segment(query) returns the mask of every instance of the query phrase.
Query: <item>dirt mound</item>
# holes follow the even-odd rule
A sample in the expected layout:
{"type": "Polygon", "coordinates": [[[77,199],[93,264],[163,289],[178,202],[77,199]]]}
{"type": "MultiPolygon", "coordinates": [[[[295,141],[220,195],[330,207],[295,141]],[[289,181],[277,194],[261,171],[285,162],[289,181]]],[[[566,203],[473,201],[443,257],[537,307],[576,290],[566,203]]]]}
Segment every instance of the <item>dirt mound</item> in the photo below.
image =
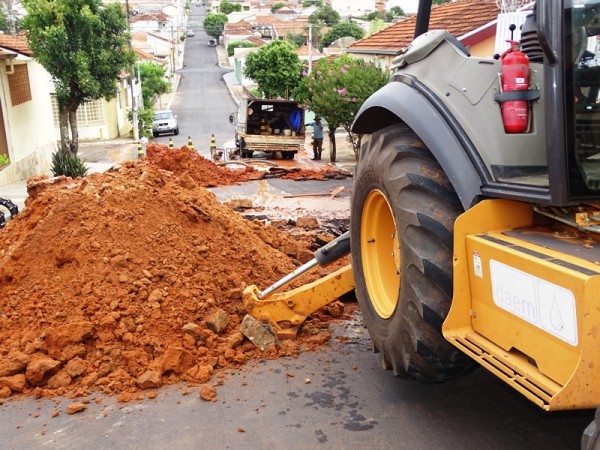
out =
{"type": "Polygon", "coordinates": [[[199,185],[205,187],[226,186],[254,179],[260,178],[262,174],[251,167],[247,167],[235,170],[230,169],[217,166],[211,161],[204,158],[195,151],[191,150],[184,146],[177,150],[169,149],[166,145],[150,142],[147,146],[147,159],[154,165],[163,169],[171,171],[175,173],[182,173],[187,172],[192,179],[199,185]]]}
{"type": "Polygon", "coordinates": [[[203,157],[196,152],[184,146],[179,149],[169,149],[165,144],[149,143],[147,147],[147,158],[153,164],[163,169],[178,173],[186,172],[201,186],[210,188],[211,187],[231,185],[246,181],[273,178],[291,179],[300,181],[305,180],[318,180],[341,179],[351,176],[331,166],[325,165],[318,169],[307,169],[296,167],[291,168],[278,166],[266,168],[266,170],[256,170],[253,166],[234,165],[220,166],[203,157]]]}
{"type": "MultiPolygon", "coordinates": [[[[241,299],[242,289],[250,283],[265,288],[311,258],[307,243],[290,237],[275,228],[247,220],[217,201],[214,195],[202,187],[205,183],[228,182],[222,170],[185,149],[175,150],[165,159],[150,148],[149,157],[85,179],[31,179],[26,209],[0,232],[0,399],[18,393],[40,396],[64,395],[75,398],[96,391],[117,395],[122,402],[145,396],[139,391],[185,380],[194,385],[205,383],[222,369],[242,364],[251,358],[298,354],[299,350],[321,344],[329,337],[318,319],[305,327],[302,338],[262,352],[240,334],[239,325],[244,314],[241,299]]],[[[304,276],[296,285],[314,279],[318,274],[304,276]]]]}

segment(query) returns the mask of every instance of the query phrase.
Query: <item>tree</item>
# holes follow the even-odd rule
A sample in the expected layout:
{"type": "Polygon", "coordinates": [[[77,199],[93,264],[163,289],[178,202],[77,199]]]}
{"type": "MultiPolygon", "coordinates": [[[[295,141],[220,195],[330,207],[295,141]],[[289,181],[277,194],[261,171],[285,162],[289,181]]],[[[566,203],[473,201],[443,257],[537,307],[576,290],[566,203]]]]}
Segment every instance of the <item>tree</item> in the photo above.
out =
{"type": "Polygon", "coordinates": [[[400,6],[395,6],[391,8],[389,12],[395,17],[398,16],[404,16],[404,12],[400,6]]]}
{"type": "Polygon", "coordinates": [[[35,58],[48,72],[53,79],[58,107],[60,134],[60,151],[77,155],[79,141],[76,112],[83,102],[104,98],[110,99],[117,95],[117,79],[121,71],[129,69],[135,60],[134,54],[126,47],[130,41],[125,14],[119,4],[103,4],[101,0],[24,0],[23,4],[28,13],[22,20],[21,24],[27,31],[28,42],[35,58]]]}
{"type": "Polygon", "coordinates": [[[146,108],[152,108],[152,101],[154,96],[163,94],[170,92],[171,86],[169,82],[165,78],[165,69],[163,66],[150,62],[142,62],[139,66],[142,90],[143,106],[146,108]]]}
{"type": "Polygon", "coordinates": [[[341,126],[348,132],[348,140],[352,145],[356,158],[358,159],[360,144],[360,136],[351,132],[351,126],[360,107],[371,94],[386,84],[389,76],[374,65],[347,55],[343,55],[335,59],[323,58],[316,62],[310,74],[303,73],[303,77],[298,87],[294,92],[294,98],[325,119],[328,125],[328,133],[330,141],[330,160],[335,163],[336,153],[335,130],[341,126]]]}
{"type": "Polygon", "coordinates": [[[227,45],[227,53],[229,57],[233,56],[234,54],[234,49],[237,48],[251,48],[256,47],[256,44],[246,41],[241,41],[237,40],[239,41],[234,41],[227,45]]]}
{"type": "Polygon", "coordinates": [[[302,66],[294,45],[287,41],[281,40],[277,40],[260,48],[258,51],[248,54],[243,74],[256,82],[259,88],[267,98],[275,98],[279,97],[288,98],[293,90],[297,87],[301,77],[302,66]]]}
{"type": "Polygon", "coordinates": [[[226,15],[231,13],[232,12],[240,12],[242,9],[242,5],[239,3],[232,3],[226,0],[222,0],[224,1],[221,1],[219,9],[220,13],[226,14],[226,15]]]}
{"type": "Polygon", "coordinates": [[[286,40],[287,40],[292,43],[298,48],[303,46],[304,44],[304,35],[300,33],[288,33],[286,36],[286,40]]]}
{"type": "Polygon", "coordinates": [[[271,6],[271,13],[275,13],[280,9],[286,6],[284,3],[277,3],[271,6]]]}
{"type": "Polygon", "coordinates": [[[206,33],[210,36],[214,37],[218,41],[220,36],[223,34],[224,27],[228,20],[227,15],[220,13],[208,13],[205,17],[203,24],[206,33]]]}
{"type": "Polygon", "coordinates": [[[332,26],[336,24],[340,21],[340,16],[338,12],[334,10],[331,6],[327,5],[323,5],[310,15],[308,21],[313,24],[321,22],[325,23],[328,26],[332,26]]]}
{"type": "Polygon", "coordinates": [[[327,47],[334,41],[343,37],[353,37],[356,39],[361,39],[365,33],[364,29],[354,22],[349,21],[345,21],[337,24],[329,31],[324,35],[322,43],[323,47],[327,47]]]}
{"type": "Polygon", "coordinates": [[[316,6],[319,7],[323,6],[323,1],[321,0],[308,0],[303,2],[303,6],[304,8],[308,8],[312,6],[316,6]]]}

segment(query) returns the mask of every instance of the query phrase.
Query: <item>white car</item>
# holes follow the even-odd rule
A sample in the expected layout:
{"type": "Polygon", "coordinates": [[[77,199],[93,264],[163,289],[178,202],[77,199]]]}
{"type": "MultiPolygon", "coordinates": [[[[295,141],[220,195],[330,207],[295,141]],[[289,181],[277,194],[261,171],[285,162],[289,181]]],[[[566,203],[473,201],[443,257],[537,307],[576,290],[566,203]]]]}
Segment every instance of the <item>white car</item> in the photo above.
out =
{"type": "Polygon", "coordinates": [[[187,34],[186,32],[187,37],[193,37],[194,35],[194,34],[193,30],[187,30],[187,34]]]}
{"type": "Polygon", "coordinates": [[[152,132],[154,137],[164,133],[171,133],[178,136],[179,132],[177,117],[171,110],[162,110],[160,111],[156,111],[152,126],[152,132]]]}

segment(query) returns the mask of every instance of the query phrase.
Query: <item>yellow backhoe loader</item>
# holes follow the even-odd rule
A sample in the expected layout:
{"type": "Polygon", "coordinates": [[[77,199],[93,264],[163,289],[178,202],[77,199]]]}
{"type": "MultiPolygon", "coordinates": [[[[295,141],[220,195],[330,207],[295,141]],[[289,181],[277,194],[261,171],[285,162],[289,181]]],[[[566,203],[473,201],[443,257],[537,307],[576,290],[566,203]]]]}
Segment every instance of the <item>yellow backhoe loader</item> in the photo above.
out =
{"type": "MultiPolygon", "coordinates": [[[[414,41],[396,55],[390,82],[365,101],[355,120],[352,131],[365,135],[354,181],[351,207],[350,238],[352,276],[363,320],[384,367],[426,382],[440,382],[462,375],[477,362],[534,403],[548,411],[599,407],[600,403],[600,0],[539,0],[523,7],[525,21],[510,28],[518,34],[510,48],[496,58],[474,58],[457,38],[442,30],[427,31],[432,0],[420,1],[414,41]]],[[[584,432],[581,449],[600,448],[599,425],[595,420],[584,432]]],[[[336,285],[336,277],[321,282],[336,285]]]]}

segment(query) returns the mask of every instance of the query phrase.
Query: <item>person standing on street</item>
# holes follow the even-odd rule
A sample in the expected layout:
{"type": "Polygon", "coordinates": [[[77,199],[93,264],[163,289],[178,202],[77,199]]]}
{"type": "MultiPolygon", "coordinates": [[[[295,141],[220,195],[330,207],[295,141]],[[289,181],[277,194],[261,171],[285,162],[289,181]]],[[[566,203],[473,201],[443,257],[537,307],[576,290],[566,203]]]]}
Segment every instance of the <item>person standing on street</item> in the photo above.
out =
{"type": "Polygon", "coordinates": [[[323,127],[320,117],[316,116],[313,123],[309,124],[313,127],[313,150],[314,156],[311,160],[321,160],[321,156],[323,140],[323,127]]]}

